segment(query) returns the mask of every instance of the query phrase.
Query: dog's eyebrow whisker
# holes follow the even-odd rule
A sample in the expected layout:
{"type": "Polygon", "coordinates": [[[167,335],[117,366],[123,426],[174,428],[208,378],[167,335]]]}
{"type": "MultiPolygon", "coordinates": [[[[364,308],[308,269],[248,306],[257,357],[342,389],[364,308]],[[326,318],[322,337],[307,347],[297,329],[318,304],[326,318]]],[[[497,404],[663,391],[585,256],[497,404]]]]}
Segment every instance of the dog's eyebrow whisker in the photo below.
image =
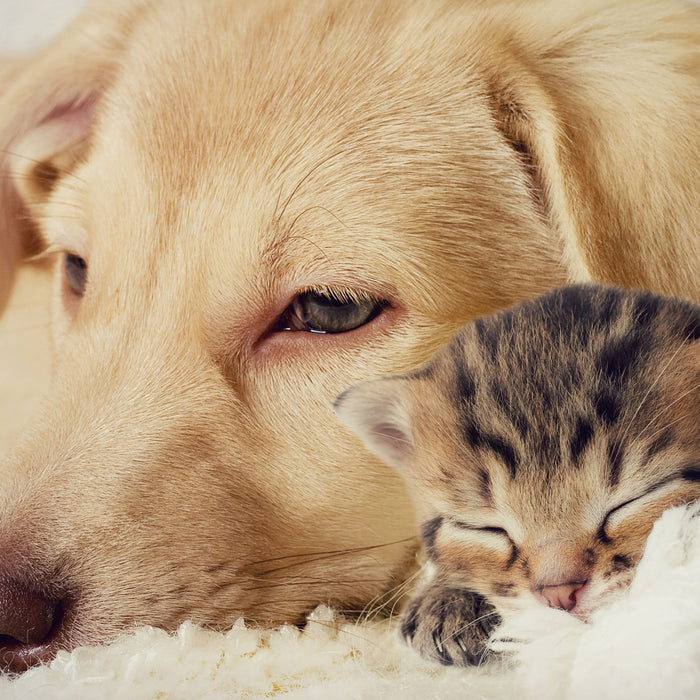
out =
{"type": "Polygon", "coordinates": [[[344,222],[334,213],[326,207],[319,205],[311,205],[299,213],[293,220],[288,229],[288,233],[290,235],[298,221],[307,214],[313,211],[321,211],[327,214],[337,221],[340,225],[348,231],[352,231],[351,227],[344,222]]]}
{"type": "Polygon", "coordinates": [[[310,245],[316,248],[327,262],[332,266],[332,262],[321,246],[316,243],[308,238],[304,236],[296,234],[297,235],[290,235],[289,237],[290,241],[295,239],[304,241],[310,245]]]}
{"type": "Polygon", "coordinates": [[[272,220],[276,222],[279,221],[277,214],[279,206],[281,199],[283,187],[283,184],[280,184],[273,213],[272,216],[272,220]]]}
{"type": "MultiPolygon", "coordinates": [[[[0,153],[14,158],[18,158],[37,165],[38,166],[45,166],[49,164],[56,170],[57,176],[61,177],[64,176],[71,175],[83,184],[87,184],[84,179],[76,175],[72,169],[59,168],[52,164],[49,159],[37,159],[24,154],[6,149],[0,148],[0,153]]],[[[39,177],[42,179],[53,179],[51,178],[40,174],[39,177]]],[[[10,173],[9,178],[14,180],[14,177],[10,173]]],[[[32,179],[32,176],[26,176],[28,179],[32,179]]]]}
{"type": "Polygon", "coordinates": [[[317,162],[315,166],[310,169],[302,179],[298,182],[285,202],[275,221],[278,225],[285,213],[287,208],[294,197],[303,185],[313,174],[315,172],[331,160],[341,155],[345,154],[346,150],[334,151],[324,158],[317,162]]]}
{"type": "Polygon", "coordinates": [[[52,243],[50,243],[39,252],[25,259],[24,262],[29,264],[42,263],[52,260],[54,256],[59,255],[64,252],[62,247],[52,243]]]}
{"type": "Polygon", "coordinates": [[[46,160],[37,159],[17,152],[6,149],[0,148],[0,153],[6,155],[10,156],[14,158],[19,158],[38,165],[46,165],[46,160]]]}

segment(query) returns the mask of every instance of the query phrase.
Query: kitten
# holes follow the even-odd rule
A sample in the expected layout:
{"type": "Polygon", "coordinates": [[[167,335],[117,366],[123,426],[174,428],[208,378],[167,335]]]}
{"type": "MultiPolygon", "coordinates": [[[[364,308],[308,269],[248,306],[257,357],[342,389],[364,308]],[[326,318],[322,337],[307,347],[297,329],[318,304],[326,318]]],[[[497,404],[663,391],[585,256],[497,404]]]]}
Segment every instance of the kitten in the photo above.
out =
{"type": "Polygon", "coordinates": [[[629,584],[653,524],[666,508],[700,499],[700,309],[689,302],[595,285],[565,287],[511,309],[470,324],[424,369],[413,374],[365,382],[349,389],[335,401],[339,419],[361,436],[367,447],[403,475],[411,492],[425,549],[435,571],[432,580],[410,603],[403,619],[402,634],[424,655],[446,663],[477,664],[485,657],[485,642],[498,620],[497,610],[515,609],[534,600],[585,619],[629,584]]]}

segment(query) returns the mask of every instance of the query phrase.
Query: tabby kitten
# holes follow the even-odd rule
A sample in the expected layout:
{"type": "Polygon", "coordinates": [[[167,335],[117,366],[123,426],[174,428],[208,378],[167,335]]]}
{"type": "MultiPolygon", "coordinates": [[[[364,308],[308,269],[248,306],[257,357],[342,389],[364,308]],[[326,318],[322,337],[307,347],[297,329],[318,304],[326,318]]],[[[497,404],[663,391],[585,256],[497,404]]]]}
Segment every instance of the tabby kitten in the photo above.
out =
{"type": "Polygon", "coordinates": [[[414,503],[423,542],[434,572],[431,582],[411,601],[403,617],[402,634],[425,656],[460,665],[479,663],[484,657],[486,640],[498,620],[497,610],[515,609],[534,601],[567,611],[583,620],[630,583],[653,524],[666,508],[700,499],[700,309],[688,302],[597,285],[568,286],[468,326],[423,370],[409,375],[373,380],[351,388],[335,400],[339,419],[359,434],[370,449],[405,477],[414,503]]]}

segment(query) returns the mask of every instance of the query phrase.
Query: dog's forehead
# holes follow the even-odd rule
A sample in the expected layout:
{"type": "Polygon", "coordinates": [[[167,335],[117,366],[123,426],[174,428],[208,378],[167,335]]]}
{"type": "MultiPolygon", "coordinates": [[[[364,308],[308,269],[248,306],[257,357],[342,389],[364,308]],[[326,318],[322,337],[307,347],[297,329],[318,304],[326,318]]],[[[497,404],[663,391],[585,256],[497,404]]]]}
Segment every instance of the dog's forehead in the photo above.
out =
{"type": "MultiPolygon", "coordinates": [[[[376,178],[373,188],[394,170],[416,168],[431,151],[437,157],[460,148],[464,167],[479,172],[485,149],[493,149],[488,110],[476,80],[469,78],[470,66],[443,55],[449,41],[436,52],[433,43],[418,36],[410,49],[400,39],[409,31],[398,15],[394,27],[349,13],[344,23],[333,15],[331,3],[296,3],[273,12],[247,9],[246,3],[215,2],[183,4],[184,18],[166,11],[161,22],[158,13],[135,32],[107,104],[120,129],[127,129],[155,177],[163,176],[163,183],[201,189],[201,175],[207,165],[244,185],[248,181],[270,193],[275,182],[294,182],[317,168],[323,178],[342,174],[344,183],[357,173],[357,179],[376,178]]],[[[381,10],[381,4],[373,3],[375,14],[381,10]]]]}
{"type": "Polygon", "coordinates": [[[512,190],[515,166],[512,152],[498,135],[484,85],[471,74],[478,70],[453,39],[434,31],[415,34],[415,19],[403,21],[399,3],[371,3],[373,13],[394,12],[394,23],[342,12],[343,3],[284,3],[270,12],[253,3],[181,3],[182,15],[155,11],[132,33],[131,46],[101,106],[91,156],[81,177],[88,185],[94,219],[90,224],[94,250],[102,239],[111,262],[138,249],[144,259],[148,250],[180,258],[172,267],[218,284],[225,278],[257,283],[256,277],[280,281],[288,270],[290,286],[325,284],[376,289],[372,282],[399,285],[433,307],[460,304],[482,313],[479,303],[507,304],[511,300],[503,283],[495,297],[491,280],[500,275],[501,236],[486,240],[483,231],[524,230],[524,211],[532,202],[512,190]],[[125,247],[116,253],[102,232],[119,229],[125,247]],[[488,243],[488,255],[473,248],[488,243]],[[448,61],[450,51],[465,54],[448,61]]]}

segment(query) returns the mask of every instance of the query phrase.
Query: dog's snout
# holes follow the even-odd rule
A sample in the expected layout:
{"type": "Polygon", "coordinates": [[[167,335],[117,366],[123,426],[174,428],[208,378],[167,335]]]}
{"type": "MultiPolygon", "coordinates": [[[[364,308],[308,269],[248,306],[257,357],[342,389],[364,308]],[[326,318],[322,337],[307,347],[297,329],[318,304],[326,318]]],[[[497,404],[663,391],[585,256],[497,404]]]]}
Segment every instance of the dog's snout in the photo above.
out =
{"type": "Polygon", "coordinates": [[[0,665],[4,670],[15,671],[22,671],[31,666],[53,657],[52,638],[58,625],[61,612],[61,601],[49,598],[31,586],[13,579],[0,579],[0,665]]]}

